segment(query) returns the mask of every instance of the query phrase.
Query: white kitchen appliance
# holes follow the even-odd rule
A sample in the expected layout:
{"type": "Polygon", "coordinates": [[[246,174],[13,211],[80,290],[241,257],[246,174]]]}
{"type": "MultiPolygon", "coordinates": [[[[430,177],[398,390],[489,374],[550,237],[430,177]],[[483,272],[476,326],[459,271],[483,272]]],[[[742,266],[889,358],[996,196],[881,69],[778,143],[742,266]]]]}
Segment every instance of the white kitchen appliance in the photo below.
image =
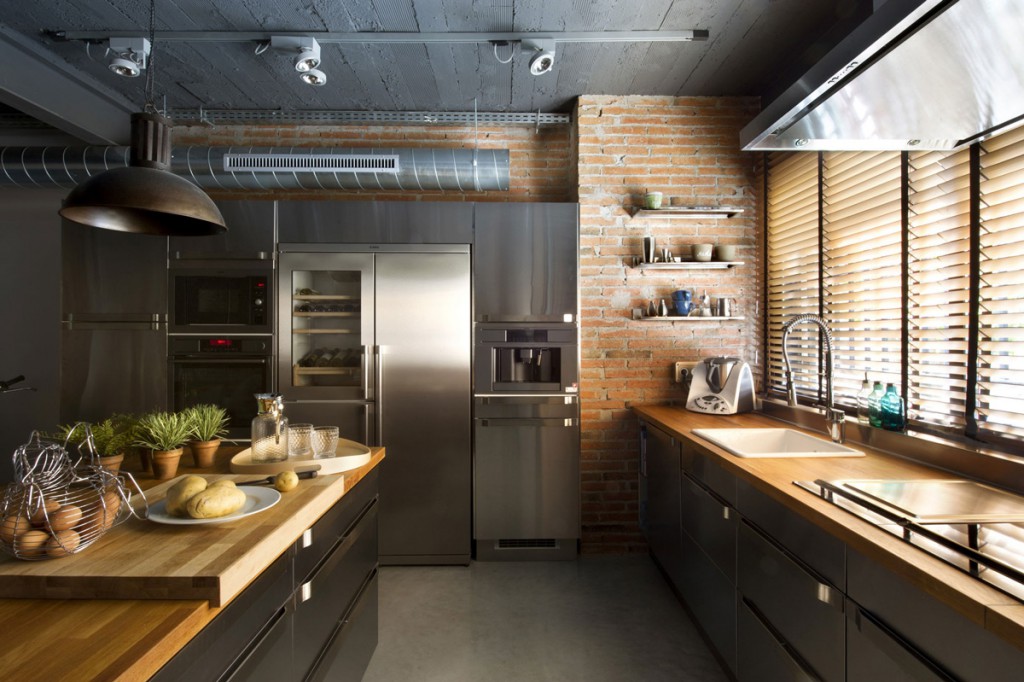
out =
{"type": "Polygon", "coordinates": [[[685,409],[696,412],[726,415],[752,411],[754,407],[754,390],[752,374],[749,365],[739,358],[731,357],[714,357],[705,359],[692,370],[691,381],[685,409]]]}

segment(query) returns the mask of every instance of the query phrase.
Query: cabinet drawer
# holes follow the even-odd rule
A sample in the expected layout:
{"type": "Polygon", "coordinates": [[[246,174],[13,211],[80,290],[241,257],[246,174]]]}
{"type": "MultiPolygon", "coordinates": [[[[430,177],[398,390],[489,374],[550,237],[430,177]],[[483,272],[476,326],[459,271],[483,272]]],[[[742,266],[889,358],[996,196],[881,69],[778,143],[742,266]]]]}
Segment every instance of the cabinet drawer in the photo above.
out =
{"type": "Polygon", "coordinates": [[[681,493],[682,525],[683,529],[710,558],[733,585],[736,580],[736,521],[738,514],[735,510],[687,474],[683,472],[681,493]]]}
{"type": "Polygon", "coordinates": [[[875,682],[879,680],[912,680],[916,682],[954,682],[954,678],[874,616],[858,607],[854,602],[846,600],[847,620],[847,653],[848,659],[847,682],[875,682]]]}
{"type": "Polygon", "coordinates": [[[339,624],[317,662],[314,669],[306,679],[310,682],[360,682],[371,659],[378,641],[378,579],[376,571],[365,584],[351,608],[339,624]]]}
{"type": "Polygon", "coordinates": [[[736,506],[737,490],[737,478],[711,459],[699,453],[684,440],[682,450],[682,469],[731,506],[736,506]]]}
{"type": "Polygon", "coordinates": [[[738,586],[742,596],[761,613],[774,629],[822,679],[830,682],[845,680],[845,623],[842,593],[788,555],[777,545],[755,530],[744,520],[739,524],[738,561],[738,586]]]}
{"type": "Polygon", "coordinates": [[[283,626],[278,625],[280,621],[288,619],[287,609],[293,588],[291,568],[292,554],[291,549],[269,566],[254,582],[232,601],[164,666],[150,679],[158,682],[188,679],[195,682],[225,679],[252,657],[262,658],[270,650],[274,651],[256,679],[281,680],[290,678],[290,642],[285,642],[283,653],[274,644],[274,633],[280,633],[283,626]]]}
{"type": "Polygon", "coordinates": [[[748,482],[737,479],[737,508],[743,518],[772,538],[805,565],[842,590],[846,588],[846,556],[844,543],[755,488],[748,482]]]}
{"type": "MultiPolygon", "coordinates": [[[[760,614],[755,614],[756,608],[741,599],[738,609],[737,626],[739,645],[737,660],[736,675],[739,682],[818,682],[819,678],[780,640],[760,614]]],[[[882,682],[882,677],[875,681],[882,682]]]]}
{"type": "Polygon", "coordinates": [[[347,493],[310,528],[306,530],[295,544],[295,580],[303,581],[327,553],[350,528],[352,524],[376,497],[378,488],[378,470],[375,468],[347,493]]]}
{"type": "Polygon", "coordinates": [[[734,585],[685,533],[682,537],[683,560],[679,591],[700,627],[714,646],[719,656],[732,671],[736,669],[736,590],[734,585]]]}
{"type": "Polygon", "coordinates": [[[1024,653],[928,595],[906,580],[857,552],[849,551],[848,596],[908,645],[926,656],[955,678],[990,682],[1020,680],[1024,669],[1024,653]]]}
{"type": "Polygon", "coordinates": [[[298,586],[295,593],[294,640],[294,659],[296,670],[309,670],[320,655],[325,644],[356,598],[366,580],[376,569],[378,556],[377,533],[377,505],[373,504],[363,515],[349,533],[345,535],[309,578],[298,586]]]}

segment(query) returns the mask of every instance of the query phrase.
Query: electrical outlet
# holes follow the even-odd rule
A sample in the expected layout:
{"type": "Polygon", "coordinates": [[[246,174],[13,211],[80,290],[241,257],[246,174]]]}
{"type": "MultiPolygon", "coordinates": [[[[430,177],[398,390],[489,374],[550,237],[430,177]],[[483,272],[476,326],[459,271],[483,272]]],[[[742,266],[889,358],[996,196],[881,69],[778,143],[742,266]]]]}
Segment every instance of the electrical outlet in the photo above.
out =
{"type": "Polygon", "coordinates": [[[674,379],[675,383],[684,383],[698,363],[696,362],[674,362],[674,379]]]}

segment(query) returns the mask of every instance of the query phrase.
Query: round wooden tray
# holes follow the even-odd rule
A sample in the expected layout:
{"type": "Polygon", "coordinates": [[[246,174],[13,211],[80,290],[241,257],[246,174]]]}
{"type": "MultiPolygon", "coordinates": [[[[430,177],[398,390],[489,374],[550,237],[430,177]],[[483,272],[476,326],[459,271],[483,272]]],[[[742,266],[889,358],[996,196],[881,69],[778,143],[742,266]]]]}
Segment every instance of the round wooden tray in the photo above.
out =
{"type": "Polygon", "coordinates": [[[336,474],[351,470],[367,464],[371,458],[370,448],[360,443],[345,439],[339,439],[335,457],[314,459],[311,455],[299,457],[290,457],[285,461],[265,463],[253,463],[250,447],[233,456],[230,463],[230,472],[244,474],[274,474],[288,470],[303,471],[316,470],[322,475],[336,474]]]}

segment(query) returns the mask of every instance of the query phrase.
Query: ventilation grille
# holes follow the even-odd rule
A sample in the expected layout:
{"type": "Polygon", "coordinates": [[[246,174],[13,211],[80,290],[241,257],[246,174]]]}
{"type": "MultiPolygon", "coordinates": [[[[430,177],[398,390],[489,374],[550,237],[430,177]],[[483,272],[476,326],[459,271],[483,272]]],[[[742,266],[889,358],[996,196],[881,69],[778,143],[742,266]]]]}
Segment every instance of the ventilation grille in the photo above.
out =
{"type": "Polygon", "coordinates": [[[303,124],[350,125],[385,124],[429,125],[463,125],[486,124],[515,125],[569,125],[572,121],[571,114],[528,112],[453,112],[403,111],[388,112],[376,111],[290,111],[268,110],[175,110],[167,112],[177,125],[280,124],[284,123],[303,124]]]}
{"type": "Polygon", "coordinates": [[[338,172],[399,174],[400,170],[399,155],[308,154],[228,153],[224,155],[224,171],[229,172],[316,172],[334,173],[338,172]]]}
{"type": "Polygon", "coordinates": [[[495,549],[558,549],[559,545],[558,541],[554,539],[498,539],[495,544],[495,549]]]}

